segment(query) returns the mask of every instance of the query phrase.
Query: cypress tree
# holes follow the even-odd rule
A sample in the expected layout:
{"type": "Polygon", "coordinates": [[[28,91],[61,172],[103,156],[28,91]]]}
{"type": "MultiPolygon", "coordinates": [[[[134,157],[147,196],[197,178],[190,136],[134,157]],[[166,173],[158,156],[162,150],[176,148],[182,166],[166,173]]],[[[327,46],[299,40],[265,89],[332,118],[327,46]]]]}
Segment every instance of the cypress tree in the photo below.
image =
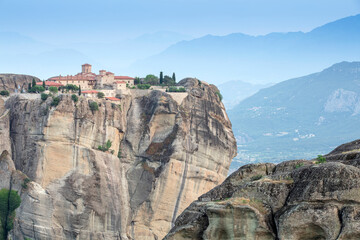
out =
{"type": "Polygon", "coordinates": [[[164,78],[163,77],[163,73],[161,70],[160,75],[160,84],[163,84],[164,78]]]}
{"type": "Polygon", "coordinates": [[[79,91],[78,95],[81,96],[81,86],[79,84],[79,91]]]}
{"type": "Polygon", "coordinates": [[[35,87],[36,86],[36,82],[34,78],[33,77],[32,83],[32,87],[35,87]]]}
{"type": "Polygon", "coordinates": [[[176,80],[175,71],[172,76],[172,78],[174,82],[175,84],[176,82],[176,80]]]}
{"type": "Polygon", "coordinates": [[[46,88],[45,81],[43,81],[42,85],[44,88],[45,90],[46,88]]]}
{"type": "Polygon", "coordinates": [[[31,87],[31,83],[28,83],[28,91],[30,91],[31,87]]]}

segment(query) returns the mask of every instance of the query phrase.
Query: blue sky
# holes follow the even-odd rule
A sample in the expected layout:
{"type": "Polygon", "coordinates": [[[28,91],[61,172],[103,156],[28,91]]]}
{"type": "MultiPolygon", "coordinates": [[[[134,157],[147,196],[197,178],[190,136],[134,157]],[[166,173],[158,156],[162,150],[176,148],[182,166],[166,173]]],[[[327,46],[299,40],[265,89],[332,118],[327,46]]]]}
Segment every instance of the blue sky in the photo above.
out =
{"type": "Polygon", "coordinates": [[[270,32],[307,31],[326,23],[344,17],[360,13],[360,0],[291,0],[251,0],[246,1],[240,0],[174,0],[170,1],[160,0],[134,0],[130,1],[108,0],[99,1],[69,0],[0,0],[0,31],[8,31],[17,32],[45,42],[50,42],[54,44],[60,44],[72,42],[110,42],[135,37],[147,33],[167,30],[198,37],[208,34],[223,35],[235,32],[240,32],[254,35],[265,34],[270,32]]]}

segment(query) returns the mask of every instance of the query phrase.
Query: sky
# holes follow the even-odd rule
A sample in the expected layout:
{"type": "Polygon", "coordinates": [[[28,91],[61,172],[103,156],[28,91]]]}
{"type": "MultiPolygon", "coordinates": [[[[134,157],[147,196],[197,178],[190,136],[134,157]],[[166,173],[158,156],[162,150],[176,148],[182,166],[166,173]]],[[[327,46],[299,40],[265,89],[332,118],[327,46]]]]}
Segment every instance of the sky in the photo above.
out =
{"type": "Polygon", "coordinates": [[[115,42],[119,40],[133,38],[143,34],[161,31],[171,31],[196,37],[202,36],[207,34],[222,35],[238,32],[254,35],[262,35],[272,32],[309,31],[318,26],[344,17],[360,13],[360,0],[265,0],[170,0],[104,0],[100,1],[88,0],[33,0],[29,1],[23,0],[0,0],[0,31],[16,32],[33,38],[37,40],[54,44],[63,44],[75,42],[115,42]]]}

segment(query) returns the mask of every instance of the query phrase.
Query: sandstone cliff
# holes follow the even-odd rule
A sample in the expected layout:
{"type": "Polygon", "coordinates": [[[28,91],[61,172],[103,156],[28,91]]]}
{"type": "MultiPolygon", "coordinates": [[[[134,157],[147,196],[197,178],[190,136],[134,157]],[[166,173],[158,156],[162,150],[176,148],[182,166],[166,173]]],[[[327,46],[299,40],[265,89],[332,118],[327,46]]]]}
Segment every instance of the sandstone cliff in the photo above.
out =
{"type": "Polygon", "coordinates": [[[10,92],[14,92],[16,87],[20,92],[23,90],[27,90],[28,88],[28,84],[33,82],[32,81],[34,78],[37,82],[41,80],[36,77],[28,75],[14,74],[0,74],[0,90],[7,90],[10,92]]]}
{"type": "Polygon", "coordinates": [[[190,203],[225,179],[231,160],[236,155],[236,143],[231,129],[231,125],[222,103],[216,94],[217,88],[194,79],[187,79],[178,83],[186,87],[188,94],[184,99],[175,101],[172,94],[155,91],[145,94],[139,94],[122,98],[120,102],[113,103],[103,100],[91,100],[82,98],[75,104],[68,95],[62,95],[58,107],[51,106],[52,99],[48,97],[47,101],[25,99],[21,95],[12,97],[6,101],[6,106],[9,111],[3,121],[8,121],[10,140],[0,141],[1,151],[5,150],[0,163],[0,167],[7,176],[2,183],[2,187],[18,190],[22,200],[21,206],[16,211],[16,217],[13,230],[11,234],[14,239],[21,239],[25,237],[33,239],[162,239],[171,228],[176,218],[190,203]],[[108,139],[113,143],[107,152],[98,150],[98,146],[105,146],[108,139]],[[99,110],[92,111],[88,105],[93,101],[98,101],[99,110]],[[23,181],[27,176],[31,181],[25,185],[23,181]],[[11,139],[12,150],[8,148],[11,139]]]}
{"type": "Polygon", "coordinates": [[[223,183],[200,197],[194,202],[177,218],[175,226],[165,238],[166,240],[175,239],[254,239],[263,240],[267,239],[296,240],[304,239],[311,240],[319,239],[334,240],[351,240],[360,239],[360,139],[339,147],[326,156],[326,162],[315,159],[311,161],[301,160],[287,161],[276,165],[268,163],[264,164],[252,164],[243,166],[226,179],[223,183]]]}

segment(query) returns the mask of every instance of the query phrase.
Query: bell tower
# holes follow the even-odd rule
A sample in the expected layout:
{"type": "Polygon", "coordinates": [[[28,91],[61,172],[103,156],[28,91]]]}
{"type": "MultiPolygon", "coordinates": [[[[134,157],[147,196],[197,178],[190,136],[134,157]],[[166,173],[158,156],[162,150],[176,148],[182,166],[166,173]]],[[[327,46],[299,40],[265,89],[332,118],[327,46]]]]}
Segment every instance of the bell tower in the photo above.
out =
{"type": "Polygon", "coordinates": [[[91,68],[93,67],[89,64],[83,64],[82,67],[82,73],[91,73],[91,68]]]}

